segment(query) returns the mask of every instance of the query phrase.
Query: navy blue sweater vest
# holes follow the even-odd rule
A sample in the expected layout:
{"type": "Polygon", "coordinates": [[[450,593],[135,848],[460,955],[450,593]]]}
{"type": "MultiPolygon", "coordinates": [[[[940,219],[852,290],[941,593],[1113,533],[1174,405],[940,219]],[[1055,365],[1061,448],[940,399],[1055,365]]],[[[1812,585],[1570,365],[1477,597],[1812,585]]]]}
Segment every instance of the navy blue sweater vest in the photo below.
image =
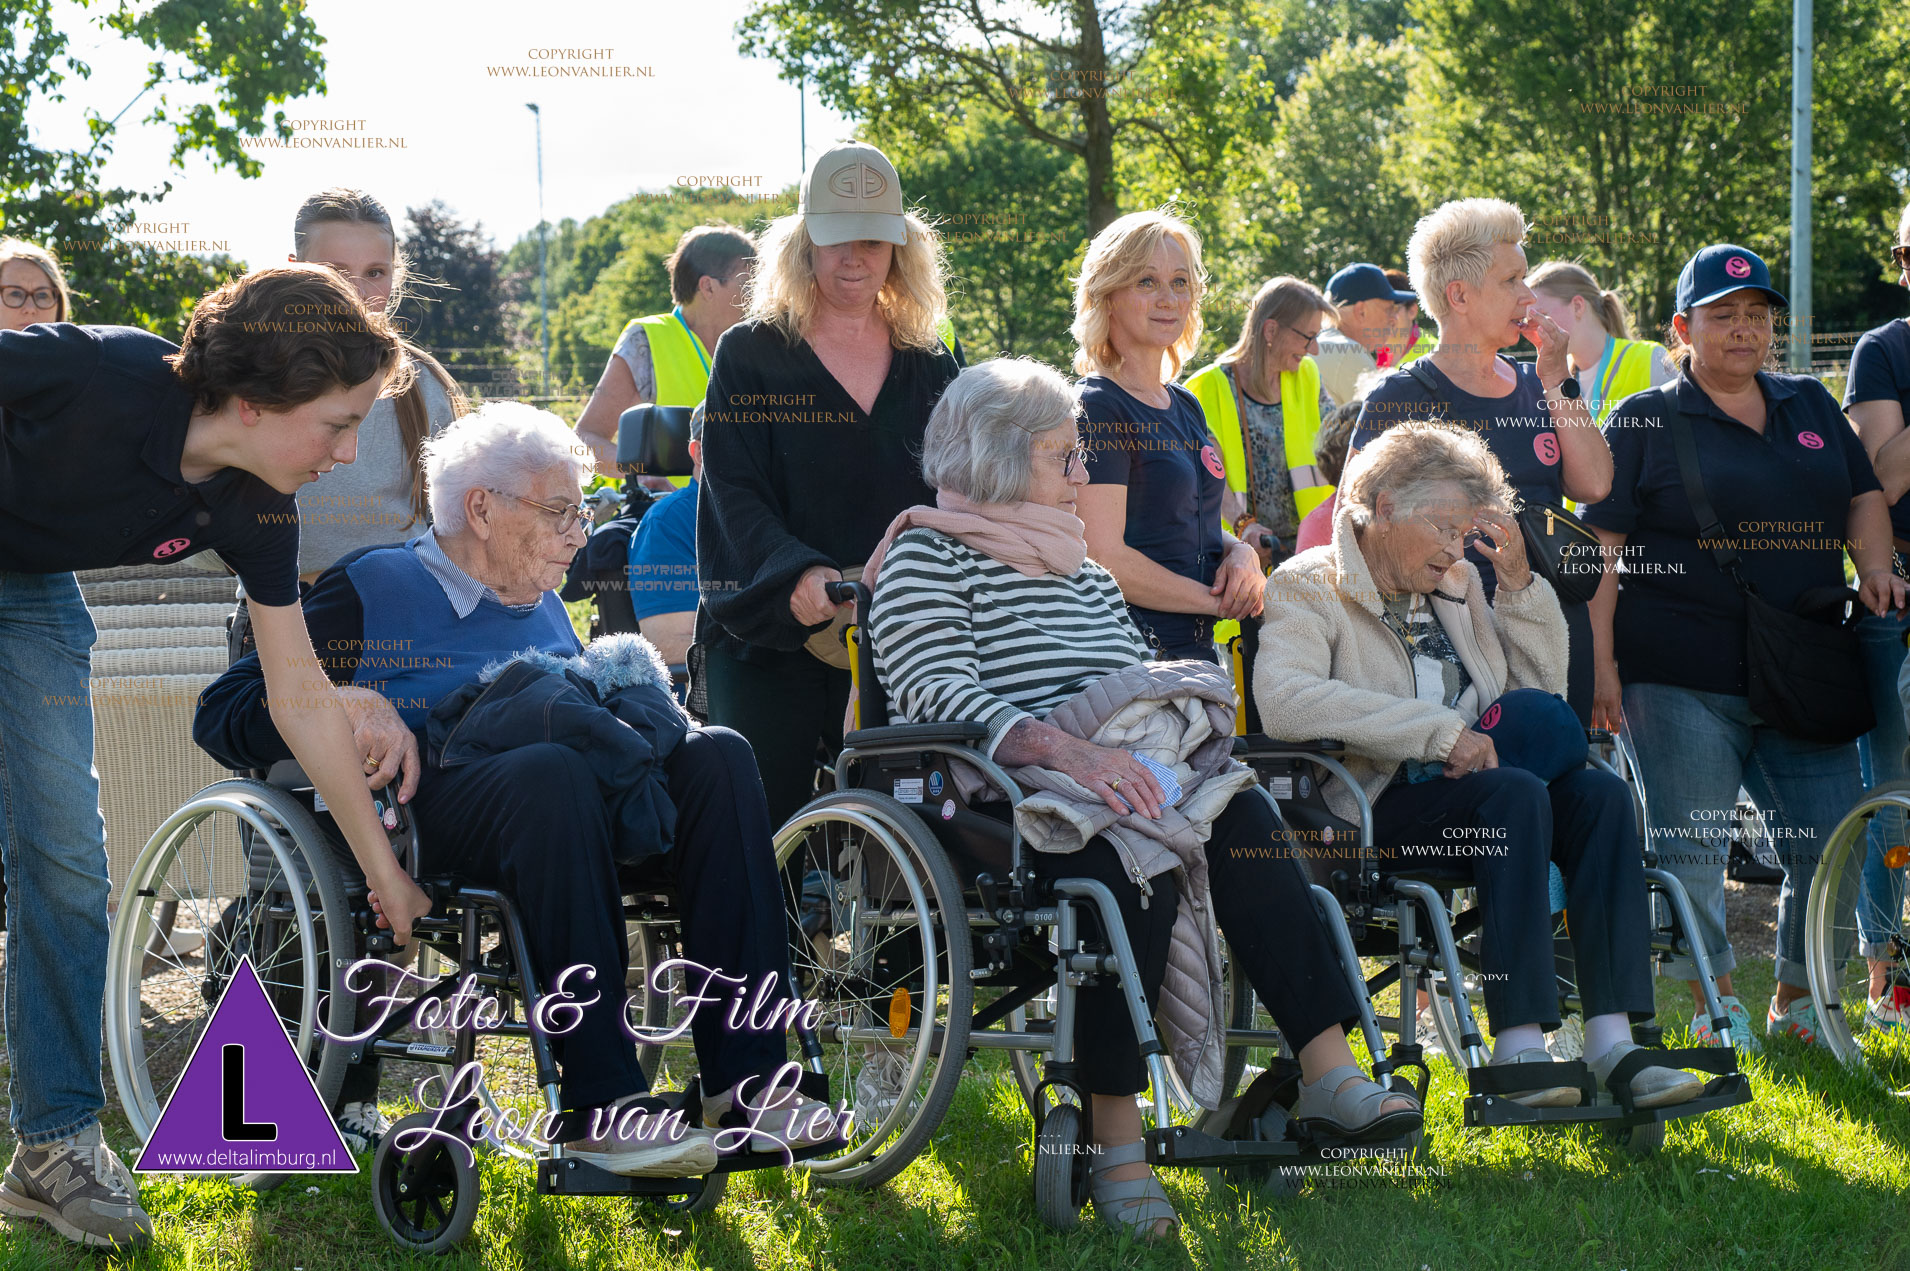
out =
{"type": "Polygon", "coordinates": [[[484,665],[530,647],[567,658],[582,650],[564,605],[554,592],[546,592],[535,609],[518,612],[487,596],[467,617],[459,619],[440,583],[410,548],[394,547],[370,551],[346,566],[347,575],[363,602],[363,646],[353,683],[373,689],[389,699],[407,725],[417,729],[440,698],[477,678],[484,665]]]}

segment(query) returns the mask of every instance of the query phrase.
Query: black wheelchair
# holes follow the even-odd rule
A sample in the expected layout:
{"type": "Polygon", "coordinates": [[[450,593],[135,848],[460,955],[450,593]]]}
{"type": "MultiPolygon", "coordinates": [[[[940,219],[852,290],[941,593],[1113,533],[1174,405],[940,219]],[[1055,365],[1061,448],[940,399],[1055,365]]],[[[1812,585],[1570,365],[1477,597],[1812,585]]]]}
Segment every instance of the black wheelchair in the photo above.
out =
{"type": "MultiPolygon", "coordinates": [[[[1218,1111],[1200,1114],[1179,1084],[1143,999],[1115,896],[1095,879],[1041,879],[1027,863],[1011,812],[1022,796],[1012,778],[977,749],[986,729],[977,724],[891,724],[862,629],[851,627],[858,728],[848,734],[834,770],[835,787],[805,806],[777,835],[794,935],[792,959],[800,994],[820,1007],[823,1066],[834,1088],[852,1093],[857,1114],[844,1149],[805,1163],[818,1183],[869,1188],[897,1175],[927,1145],[950,1105],[967,1058],[983,1049],[1005,1051],[1033,1120],[1033,1181],[1039,1215],[1057,1229],[1075,1226],[1087,1195],[1091,1104],[1077,1085],[1072,1023],[1080,986],[1110,977],[1123,986],[1150,1080],[1152,1127],[1144,1133],[1149,1164],[1212,1167],[1241,1180],[1269,1180],[1321,1159],[1415,1151],[1420,1134],[1355,1145],[1303,1133],[1284,1113],[1297,1092],[1298,1070],[1290,1058],[1270,1053],[1253,1088],[1236,1095],[1245,1064],[1228,1066],[1228,1098],[1218,1111]],[[958,777],[958,763],[985,776],[1007,801],[969,800],[958,777]]],[[[1362,1005],[1361,1027],[1382,1085],[1391,1069],[1358,973],[1352,939],[1330,892],[1316,886],[1311,892],[1362,1005]]],[[[1270,1025],[1226,1030],[1229,1055],[1285,1049],[1270,1025]]],[[[859,583],[830,584],[830,598],[869,611],[870,593],[859,583]]]]}
{"type": "MultiPolygon", "coordinates": [[[[375,1214],[397,1244],[418,1252],[443,1252],[466,1237],[476,1216],[480,1187],[476,1155],[442,1136],[533,1165],[539,1195],[633,1195],[672,1210],[695,1212],[715,1206],[731,1171],[785,1166],[790,1159],[779,1153],[727,1154],[709,1175],[681,1179],[617,1176],[509,1129],[529,1120],[502,1105],[482,1076],[454,1088],[454,1076],[475,1059],[480,1036],[528,1039],[537,1087],[549,1114],[559,1110],[558,1074],[547,1035],[531,1024],[545,990],[511,897],[449,876],[420,875],[417,837],[404,808],[381,793],[373,797],[400,857],[434,902],[403,952],[374,923],[362,874],[295,763],[207,786],[156,831],[129,875],[113,928],[106,999],[108,1046],[121,1101],[137,1136],[146,1139],[241,957],[249,957],[322,1101],[335,1102],[349,1066],[375,1058],[433,1064],[446,1074],[439,1105],[396,1121],[378,1147],[370,1170],[375,1214]],[[403,966],[414,948],[447,970],[371,1031],[358,1026],[366,995],[384,986],[345,981],[354,962],[369,955],[403,966]],[[466,980],[495,1003],[499,1024],[403,1037],[423,1001],[447,1002],[466,980]],[[174,954],[159,926],[167,922],[201,929],[205,945],[191,954],[174,954]],[[481,1138],[467,1143],[473,1113],[483,1110],[481,1138]]],[[[639,954],[633,977],[643,998],[629,1014],[651,1030],[668,1018],[673,995],[645,972],[680,952],[671,896],[626,881],[625,910],[639,954]]],[[[826,1081],[813,1071],[823,1051],[814,1034],[797,1019],[792,1043],[806,1095],[827,1100],[826,1081]]],[[[701,1120],[700,1093],[693,1074],[679,1092],[657,1091],[693,1124],[701,1120]]],[[[238,1182],[265,1189],[282,1176],[251,1173],[238,1182]]],[[[657,1050],[640,1050],[647,1075],[656,1076],[657,1050]]],[[[827,1148],[793,1149],[798,1161],[827,1148]]]]}
{"type": "MultiPolygon", "coordinates": [[[[1358,955],[1383,963],[1364,985],[1374,999],[1397,987],[1399,1008],[1379,1021],[1395,1038],[1388,1056],[1393,1067],[1417,1069],[1422,1100],[1429,1076],[1425,1046],[1419,1041],[1419,999],[1426,998],[1440,1049],[1463,1069],[1468,1083],[1462,1118],[1468,1127],[1598,1125],[1618,1144],[1644,1155],[1662,1145],[1664,1123],[1750,1101],[1749,1079],[1738,1071],[1722,1005],[1687,895],[1675,876],[1657,868],[1633,787],[1651,901],[1650,954],[1659,965],[1682,953],[1696,962],[1708,1012],[1721,1045],[1665,1050],[1658,1026],[1637,1023],[1632,1030],[1641,1049],[1619,1061],[1610,1080],[1616,1092],[1600,1091],[1590,1069],[1576,1055],[1560,1063],[1487,1066],[1487,1050],[1470,1003],[1482,968],[1478,952],[1482,910],[1456,901],[1471,894],[1469,873],[1448,864],[1406,868],[1382,853],[1374,838],[1372,807],[1337,757],[1344,748],[1333,740],[1294,745],[1264,735],[1252,698],[1252,639],[1237,638],[1229,645],[1236,684],[1243,687],[1236,755],[1253,768],[1280,808],[1282,822],[1316,880],[1343,908],[1358,955]],[[1657,1063],[1712,1074],[1699,1095],[1686,1103],[1655,1109],[1636,1108],[1628,1084],[1638,1070],[1657,1063]],[[1575,1107],[1529,1108],[1505,1096],[1537,1085],[1578,1087],[1581,1099],[1575,1107]],[[1324,788],[1337,779],[1353,792],[1362,816],[1357,824],[1335,816],[1325,803],[1324,788]]],[[[1557,971],[1562,1020],[1582,1011],[1568,956],[1560,958],[1557,971]]],[[[1618,775],[1612,763],[1595,750],[1619,744],[1606,733],[1588,732],[1588,763],[1618,775]]],[[[1234,988],[1235,1023],[1248,1028],[1256,1017],[1250,989],[1239,983],[1234,988]]]]}

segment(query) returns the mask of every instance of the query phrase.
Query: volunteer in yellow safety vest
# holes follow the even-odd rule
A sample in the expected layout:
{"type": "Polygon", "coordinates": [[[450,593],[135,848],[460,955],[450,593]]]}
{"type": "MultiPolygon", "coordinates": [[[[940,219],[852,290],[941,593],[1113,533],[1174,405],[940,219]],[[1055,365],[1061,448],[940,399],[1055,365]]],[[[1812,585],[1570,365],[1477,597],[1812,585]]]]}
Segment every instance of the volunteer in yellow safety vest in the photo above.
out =
{"type": "Polygon", "coordinates": [[[1616,292],[1602,290],[1592,273],[1576,263],[1555,261],[1542,264],[1527,277],[1527,284],[1536,296],[1535,308],[1553,320],[1568,337],[1567,353],[1594,421],[1602,425],[1619,402],[1630,395],[1671,380],[1677,374],[1664,347],[1654,342],[1629,338],[1631,315],[1616,292]]]}
{"type": "Polygon", "coordinates": [[[1223,499],[1223,514],[1237,537],[1255,547],[1266,566],[1291,553],[1301,519],[1333,493],[1316,466],[1314,449],[1323,415],[1333,407],[1321,387],[1319,370],[1309,351],[1316,350],[1320,327],[1332,309],[1325,297],[1307,281],[1278,276],[1262,286],[1253,301],[1239,339],[1208,367],[1190,378],[1185,386],[1198,400],[1221,453],[1228,493],[1223,499]]]}
{"type": "MultiPolygon", "coordinates": [[[[725,225],[706,225],[687,230],[666,263],[675,305],[671,312],[633,319],[624,329],[575,430],[594,453],[598,471],[608,476],[625,476],[616,465],[617,423],[625,410],[642,403],[692,407],[703,401],[708,382],[711,352],[720,336],[741,318],[745,287],[755,260],[755,243],[744,231],[725,225]]],[[[689,478],[640,477],[645,487],[663,492],[686,483],[689,478]]]]}

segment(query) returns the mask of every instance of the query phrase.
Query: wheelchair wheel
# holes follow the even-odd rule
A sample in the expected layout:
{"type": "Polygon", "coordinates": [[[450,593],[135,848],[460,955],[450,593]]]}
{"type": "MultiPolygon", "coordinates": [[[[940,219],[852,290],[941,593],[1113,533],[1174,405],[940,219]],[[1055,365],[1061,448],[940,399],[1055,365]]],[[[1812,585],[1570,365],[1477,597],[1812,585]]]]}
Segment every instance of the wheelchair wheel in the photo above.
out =
{"type": "Polygon", "coordinates": [[[910,810],[880,792],[848,790],[829,793],[811,802],[778,832],[776,844],[792,938],[792,966],[801,998],[814,1005],[833,1098],[846,1101],[854,1113],[844,1150],[802,1162],[820,1184],[871,1188],[895,1176],[927,1145],[954,1096],[966,1055],[972,1005],[971,944],[962,889],[939,844],[910,810]]]}
{"type": "MultiPolygon", "coordinates": [[[[357,1007],[352,993],[340,991],[357,939],[343,881],[327,840],[308,810],[284,790],[246,778],[218,782],[195,795],[156,830],[126,877],[112,928],[106,987],[106,1038],[119,1099],[137,1138],[147,1140],[242,956],[248,958],[326,1106],[336,1099],[346,1072],[345,1051],[324,1041],[319,1020],[335,1033],[351,1033],[357,1007]],[[197,931],[204,942],[185,954],[180,932],[197,931]],[[171,930],[160,933],[171,909],[171,930]]],[[[240,1185],[267,1184],[273,1176],[245,1175],[240,1185]]]]}
{"type": "MultiPolygon", "coordinates": [[[[1283,1035],[1277,1047],[1228,1045],[1225,1052],[1222,1080],[1222,1100],[1242,1092],[1252,1079],[1269,1066],[1270,1059],[1276,1056],[1292,1058],[1291,1050],[1283,1035]]],[[[1242,969],[1230,960],[1227,977],[1228,1029],[1263,1032],[1276,1031],[1277,1027],[1266,1009],[1259,1001],[1242,969]]]]}
{"type": "Polygon", "coordinates": [[[373,1207],[378,1220],[394,1241],[409,1252],[437,1254],[449,1250],[469,1235],[479,1206],[480,1184],[475,1159],[469,1148],[443,1138],[444,1131],[426,1135],[439,1114],[419,1111],[396,1122],[380,1142],[373,1163],[373,1207]],[[394,1145],[400,1140],[422,1140],[403,1151],[394,1145]]]}
{"type": "Polygon", "coordinates": [[[1052,1106],[1037,1133],[1032,1174],[1037,1213],[1043,1222],[1052,1229],[1066,1231],[1076,1228],[1088,1194],[1089,1156],[1086,1149],[1086,1128],[1080,1109],[1072,1104],[1060,1103],[1052,1106]]]}
{"type": "MultiPolygon", "coordinates": [[[[675,1004],[679,996],[688,991],[681,974],[667,975],[655,990],[649,983],[652,970],[680,953],[672,940],[673,933],[656,923],[632,923],[629,933],[631,956],[627,987],[632,995],[642,994],[641,1027],[647,1036],[663,1035],[684,1021],[685,1012],[675,1004]]],[[[674,1043],[639,1044],[636,1051],[643,1071],[655,1088],[675,1088],[681,1082],[664,1077],[670,1053],[690,1047],[690,1035],[686,1030],[674,1043]]]]}
{"type": "Polygon", "coordinates": [[[701,1176],[694,1176],[684,1180],[685,1192],[648,1197],[653,1204],[669,1212],[690,1215],[712,1211],[719,1206],[727,1190],[728,1174],[719,1173],[701,1176]]]}
{"type": "MultiPolygon", "coordinates": [[[[1910,986],[1910,908],[1901,894],[1894,898],[1862,896],[1861,879],[1870,850],[1869,829],[1878,815],[1899,828],[1910,809],[1910,782],[1892,782],[1868,791],[1832,831],[1814,876],[1806,916],[1806,967],[1824,1041],[1843,1062],[1880,1062],[1888,1055],[1901,1060],[1907,1052],[1901,1034],[1862,1027],[1869,1004],[1870,966],[1859,951],[1860,927],[1883,936],[1889,990],[1910,986]],[[1859,915],[1860,902],[1869,906],[1870,912],[1859,915]]],[[[1905,848],[1893,841],[1889,852],[1901,855],[1905,848]]],[[[1892,873],[1901,889],[1900,865],[1892,873]]]]}

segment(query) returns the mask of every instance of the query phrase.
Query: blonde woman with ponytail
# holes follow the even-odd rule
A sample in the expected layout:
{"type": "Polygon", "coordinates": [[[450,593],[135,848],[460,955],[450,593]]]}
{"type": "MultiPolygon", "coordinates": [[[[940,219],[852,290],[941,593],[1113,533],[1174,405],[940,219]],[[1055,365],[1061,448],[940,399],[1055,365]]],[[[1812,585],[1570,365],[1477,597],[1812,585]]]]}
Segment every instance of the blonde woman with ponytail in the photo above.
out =
{"type": "MultiPolygon", "coordinates": [[[[359,427],[357,457],[299,490],[301,582],[310,582],[340,559],[363,547],[404,542],[423,532],[428,525],[421,446],[471,407],[446,370],[429,354],[405,340],[405,352],[419,369],[408,392],[379,401],[359,427]]],[[[309,197],[300,207],[294,221],[294,250],[287,259],[328,265],[343,275],[374,313],[391,313],[402,299],[408,270],[389,215],[379,200],[360,190],[334,187],[309,197]]]]}
{"type": "Polygon", "coordinates": [[[1593,274],[1577,262],[1552,261],[1541,265],[1526,279],[1537,300],[1533,307],[1553,320],[1568,337],[1567,353],[1594,421],[1602,425],[1623,398],[1676,377],[1667,349],[1653,341],[1630,339],[1631,315],[1617,292],[1602,289],[1593,274]]]}

